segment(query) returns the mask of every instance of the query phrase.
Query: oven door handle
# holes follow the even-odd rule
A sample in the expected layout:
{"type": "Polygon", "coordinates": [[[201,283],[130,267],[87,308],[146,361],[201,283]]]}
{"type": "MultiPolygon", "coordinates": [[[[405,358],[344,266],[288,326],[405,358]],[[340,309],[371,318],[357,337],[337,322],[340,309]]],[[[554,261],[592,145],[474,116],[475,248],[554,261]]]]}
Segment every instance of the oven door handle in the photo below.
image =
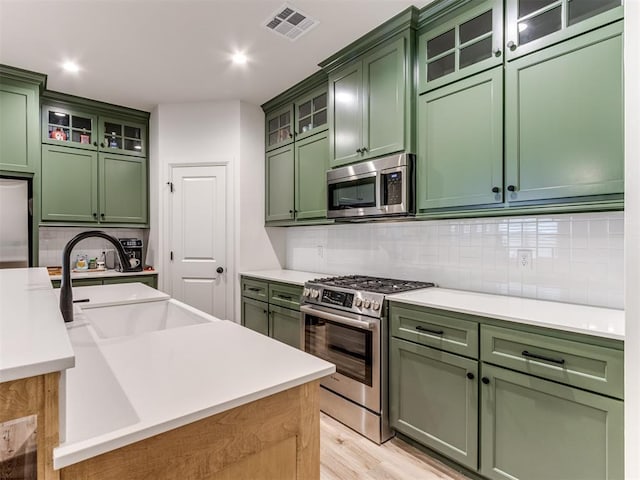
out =
{"type": "Polygon", "coordinates": [[[315,309],[311,306],[304,305],[299,308],[302,314],[309,314],[324,319],[365,330],[370,330],[374,328],[376,324],[376,321],[370,322],[354,319],[315,309]]]}

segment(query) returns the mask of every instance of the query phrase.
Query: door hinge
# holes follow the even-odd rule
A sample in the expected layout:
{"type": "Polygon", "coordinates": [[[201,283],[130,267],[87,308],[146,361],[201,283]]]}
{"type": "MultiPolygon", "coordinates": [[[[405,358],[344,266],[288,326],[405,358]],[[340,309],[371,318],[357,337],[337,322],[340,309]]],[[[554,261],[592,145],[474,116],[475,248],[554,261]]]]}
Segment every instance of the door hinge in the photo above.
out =
{"type": "Polygon", "coordinates": [[[170,192],[173,193],[174,191],[174,186],[173,182],[167,182],[167,186],[168,184],[170,188],[170,192]]]}
{"type": "Polygon", "coordinates": [[[172,262],[174,258],[174,254],[173,251],[170,251],[170,259],[172,262]]]}

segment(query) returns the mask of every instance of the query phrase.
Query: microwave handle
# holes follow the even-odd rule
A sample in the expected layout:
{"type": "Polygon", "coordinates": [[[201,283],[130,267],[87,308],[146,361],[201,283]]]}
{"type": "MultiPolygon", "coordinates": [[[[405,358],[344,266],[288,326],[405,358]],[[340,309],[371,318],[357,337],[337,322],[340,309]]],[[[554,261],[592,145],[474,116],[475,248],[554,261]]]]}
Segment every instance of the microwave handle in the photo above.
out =
{"type": "Polygon", "coordinates": [[[309,314],[324,319],[354,327],[366,330],[372,330],[377,322],[370,322],[353,319],[339,315],[323,311],[319,311],[311,306],[304,305],[299,308],[302,314],[309,314]]]}
{"type": "Polygon", "coordinates": [[[381,198],[384,192],[383,191],[382,179],[381,172],[379,171],[377,172],[376,173],[376,187],[377,191],[376,200],[376,208],[378,211],[382,210],[381,205],[381,198]]]}

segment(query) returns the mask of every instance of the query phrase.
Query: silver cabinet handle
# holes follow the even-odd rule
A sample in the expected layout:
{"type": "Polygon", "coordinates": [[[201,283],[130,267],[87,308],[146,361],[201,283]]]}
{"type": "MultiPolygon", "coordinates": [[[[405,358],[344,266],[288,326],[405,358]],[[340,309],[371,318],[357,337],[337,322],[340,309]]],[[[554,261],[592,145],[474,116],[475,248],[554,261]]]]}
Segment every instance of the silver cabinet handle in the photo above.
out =
{"type": "Polygon", "coordinates": [[[517,44],[515,42],[511,41],[509,41],[506,46],[508,47],[510,51],[512,51],[516,50],[517,46],[517,44]]]}

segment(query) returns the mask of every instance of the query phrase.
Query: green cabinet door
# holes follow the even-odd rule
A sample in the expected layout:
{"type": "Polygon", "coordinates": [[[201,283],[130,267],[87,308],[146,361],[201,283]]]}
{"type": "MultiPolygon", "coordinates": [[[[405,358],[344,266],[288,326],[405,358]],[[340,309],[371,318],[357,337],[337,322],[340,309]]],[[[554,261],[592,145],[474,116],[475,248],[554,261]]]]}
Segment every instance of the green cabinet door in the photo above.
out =
{"type": "Polygon", "coordinates": [[[269,318],[268,303],[255,300],[250,298],[242,297],[241,302],[241,321],[242,325],[264,335],[269,335],[269,318]]]}
{"type": "Polygon", "coordinates": [[[85,150],[51,145],[42,145],[42,162],[41,213],[43,221],[70,222],[97,222],[98,216],[97,153],[85,150]]]}
{"type": "Polygon", "coordinates": [[[623,12],[622,0],[506,0],[506,17],[505,50],[507,60],[511,60],[560,42],[623,18],[623,12]]]}
{"type": "Polygon", "coordinates": [[[270,336],[273,338],[298,349],[302,349],[302,337],[303,333],[301,315],[299,311],[272,305],[269,306],[270,324],[270,336]]]}
{"type": "Polygon", "coordinates": [[[297,99],[294,103],[295,123],[294,139],[297,142],[307,137],[328,129],[328,94],[326,84],[321,87],[297,99]]]}
{"type": "Polygon", "coordinates": [[[147,223],[147,172],[146,159],[123,155],[100,153],[99,158],[100,198],[99,206],[100,222],[109,223],[147,223]]]}
{"type": "Polygon", "coordinates": [[[293,105],[289,104],[279,109],[271,112],[266,115],[266,133],[265,143],[267,151],[289,144],[294,140],[294,131],[293,127],[294,123],[293,109],[293,105]]]}
{"type": "Polygon", "coordinates": [[[330,160],[331,167],[337,166],[354,162],[361,158],[361,150],[363,146],[363,125],[362,62],[358,61],[347,66],[329,76],[329,100],[330,160]]]}
{"type": "Polygon", "coordinates": [[[461,2],[462,6],[445,16],[426,26],[418,38],[418,92],[422,93],[502,64],[503,32],[503,9],[502,0],[491,0],[479,1],[475,0],[471,2],[461,2]]]}
{"type": "Polygon", "coordinates": [[[39,125],[39,86],[12,80],[0,76],[0,170],[30,173],[36,172],[38,167],[40,158],[39,125]]]}
{"type": "Polygon", "coordinates": [[[295,142],[295,201],[296,219],[300,220],[326,217],[327,200],[326,191],[326,172],[329,168],[329,147],[328,132],[325,131],[295,142]]]}
{"type": "Polygon", "coordinates": [[[552,199],[622,193],[624,188],[622,21],[510,62],[506,65],[505,116],[505,155],[507,198],[509,202],[552,199]]]}
{"type": "MultiPolygon", "coordinates": [[[[409,73],[405,71],[405,37],[400,37],[384,47],[378,48],[372,53],[363,58],[362,62],[363,66],[362,76],[364,85],[362,106],[363,110],[362,147],[363,151],[362,158],[370,158],[405,150],[405,129],[409,127],[405,120],[405,110],[407,95],[407,77],[409,73]]],[[[340,135],[344,132],[337,131],[340,135]]]]}
{"type": "Polygon", "coordinates": [[[499,480],[538,480],[542,479],[571,480],[611,480],[623,478],[623,402],[606,397],[482,363],[481,419],[481,462],[480,473],[489,478],[499,480]]]}
{"type": "Polygon", "coordinates": [[[479,362],[395,338],[391,338],[390,347],[390,418],[391,426],[400,432],[474,470],[478,467],[478,381],[477,374],[479,362]]]}
{"type": "Polygon", "coordinates": [[[418,148],[417,165],[417,208],[421,211],[438,208],[496,204],[502,202],[503,170],[502,128],[503,122],[503,75],[502,66],[459,81],[421,95],[418,102],[417,142],[418,148]]]}
{"type": "Polygon", "coordinates": [[[96,151],[98,144],[98,124],[97,115],[75,110],[70,108],[46,104],[42,106],[42,115],[41,119],[42,127],[42,143],[50,144],[60,146],[69,146],[96,151]]]}
{"type": "Polygon", "coordinates": [[[126,119],[111,117],[100,116],[98,121],[99,125],[98,134],[98,147],[100,151],[107,152],[111,154],[122,154],[142,157],[146,157],[146,124],[140,123],[126,119]]]}
{"type": "Polygon", "coordinates": [[[265,221],[292,220],[294,216],[294,148],[293,143],[271,151],[266,153],[266,202],[265,206],[266,210],[265,221]]]}

